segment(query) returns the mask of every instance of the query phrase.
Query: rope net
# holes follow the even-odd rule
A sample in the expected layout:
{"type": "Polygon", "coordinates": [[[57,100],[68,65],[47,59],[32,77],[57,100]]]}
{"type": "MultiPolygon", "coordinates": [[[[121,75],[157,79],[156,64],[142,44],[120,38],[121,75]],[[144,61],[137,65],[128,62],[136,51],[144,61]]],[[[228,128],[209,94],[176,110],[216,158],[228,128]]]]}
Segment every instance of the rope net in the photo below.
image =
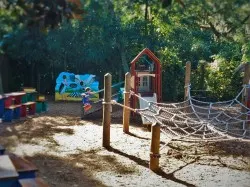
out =
{"type": "MultiPolygon", "coordinates": [[[[136,112],[145,118],[153,124],[158,122],[161,126],[161,131],[173,140],[194,141],[217,141],[237,139],[239,140],[250,141],[250,109],[246,107],[239,101],[249,88],[248,86],[244,86],[240,93],[232,100],[221,102],[205,102],[194,99],[190,94],[190,85],[188,89],[189,96],[187,100],[183,102],[167,104],[165,103],[160,103],[148,102],[148,107],[144,109],[136,109],[136,112]]],[[[141,97],[133,93],[132,94],[142,99],[141,97]]]]}

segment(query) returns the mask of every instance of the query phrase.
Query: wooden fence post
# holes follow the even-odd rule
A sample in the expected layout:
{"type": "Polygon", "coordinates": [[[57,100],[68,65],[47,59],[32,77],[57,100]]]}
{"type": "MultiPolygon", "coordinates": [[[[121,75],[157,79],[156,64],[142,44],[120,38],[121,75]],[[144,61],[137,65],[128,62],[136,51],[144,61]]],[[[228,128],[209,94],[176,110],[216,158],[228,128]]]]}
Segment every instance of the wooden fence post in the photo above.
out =
{"type": "MultiPolygon", "coordinates": [[[[131,79],[131,75],[128,71],[125,75],[125,81],[124,98],[124,105],[128,107],[130,107],[129,101],[130,89],[131,85],[130,84],[131,79]]],[[[130,114],[130,110],[124,107],[123,110],[123,132],[125,133],[129,133],[129,128],[130,114]]]]}
{"type": "Polygon", "coordinates": [[[188,87],[190,83],[191,71],[191,62],[187,61],[189,62],[186,62],[185,78],[185,86],[184,99],[185,101],[188,97],[188,93],[189,89],[188,91],[189,88],[188,87]]]}
{"type": "Polygon", "coordinates": [[[110,133],[111,115],[111,89],[112,75],[108,73],[104,75],[104,96],[103,113],[103,147],[107,147],[106,148],[110,147],[110,133]]]}
{"type": "Polygon", "coordinates": [[[150,162],[149,167],[152,171],[156,171],[155,172],[159,170],[159,160],[160,156],[159,152],[160,146],[160,124],[156,123],[157,124],[153,124],[151,128],[152,133],[151,133],[152,135],[151,140],[150,157],[150,162]]]}
{"type": "MultiPolygon", "coordinates": [[[[244,74],[243,81],[243,85],[247,85],[249,84],[250,76],[250,62],[246,62],[248,63],[245,63],[244,68],[244,74]]],[[[243,103],[246,107],[247,105],[247,101],[249,96],[248,92],[248,88],[246,89],[245,90],[242,96],[242,105],[243,103]]]]}

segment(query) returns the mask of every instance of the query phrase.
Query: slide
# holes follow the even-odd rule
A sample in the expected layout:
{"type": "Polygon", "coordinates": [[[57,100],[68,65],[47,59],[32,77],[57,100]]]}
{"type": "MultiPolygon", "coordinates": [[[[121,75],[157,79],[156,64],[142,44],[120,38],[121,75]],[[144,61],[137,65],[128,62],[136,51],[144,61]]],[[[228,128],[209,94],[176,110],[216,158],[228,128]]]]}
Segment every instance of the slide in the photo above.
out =
{"type": "MultiPolygon", "coordinates": [[[[142,100],[140,97],[139,99],[140,109],[144,109],[148,107],[148,103],[147,102],[143,100],[144,99],[148,101],[153,102],[157,102],[157,96],[155,92],[152,97],[142,97],[140,93],[139,96],[143,98],[142,100]]],[[[143,124],[150,124],[152,123],[147,120],[147,118],[146,120],[143,116],[142,119],[143,124]]]]}

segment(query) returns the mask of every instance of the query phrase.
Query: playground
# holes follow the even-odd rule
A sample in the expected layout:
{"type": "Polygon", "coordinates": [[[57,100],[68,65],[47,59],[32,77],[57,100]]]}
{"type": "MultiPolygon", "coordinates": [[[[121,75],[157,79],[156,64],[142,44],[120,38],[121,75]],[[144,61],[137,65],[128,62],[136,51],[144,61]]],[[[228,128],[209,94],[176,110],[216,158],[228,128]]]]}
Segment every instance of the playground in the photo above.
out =
{"type": "Polygon", "coordinates": [[[77,0],[27,1],[19,0],[12,1],[2,0],[0,4],[0,131],[0,187],[63,187],[106,186],[115,187],[119,186],[144,187],[156,186],[231,187],[250,187],[250,5],[248,0],[232,0],[228,1],[170,0],[155,1],[145,0],[89,0],[85,1],[77,0]]]}
{"type": "MultiPolygon", "coordinates": [[[[250,158],[250,145],[247,143],[236,141],[209,143],[188,143],[175,141],[171,142],[161,150],[161,154],[160,165],[161,169],[157,174],[148,169],[149,161],[149,149],[151,133],[144,127],[138,124],[138,121],[132,120],[130,128],[130,134],[123,133],[122,128],[122,111],[120,110],[112,114],[111,137],[111,148],[107,150],[101,146],[102,138],[102,133],[101,114],[97,115],[93,118],[82,120],[80,118],[79,103],[53,102],[52,100],[49,104],[49,112],[14,124],[1,126],[1,136],[0,141],[8,151],[21,155],[34,163],[39,169],[38,176],[42,177],[50,186],[59,186],[63,187],[70,186],[249,186],[250,158]]],[[[167,142],[167,138],[161,135],[161,147],[167,142]]]]}
{"type": "MultiPolygon", "coordinates": [[[[60,93],[55,93],[54,97],[43,98],[43,102],[50,109],[34,114],[36,107],[32,108],[25,117],[7,121],[6,114],[16,115],[16,108],[20,108],[22,114],[22,107],[27,105],[20,96],[14,99],[21,102],[17,107],[6,106],[10,100],[7,94],[3,103],[5,107],[3,111],[4,124],[0,126],[0,141],[13,163],[19,174],[19,184],[27,180],[43,180],[50,186],[58,186],[62,187],[73,186],[249,186],[250,178],[250,157],[249,130],[248,85],[244,85],[236,97],[229,101],[217,102],[210,102],[200,101],[191,96],[190,87],[191,64],[187,61],[186,66],[184,101],[176,103],[161,103],[161,68],[159,59],[148,49],[144,49],[131,61],[131,73],[126,73],[124,81],[112,84],[112,76],[108,72],[104,77],[104,89],[92,89],[96,92],[89,92],[89,100],[83,99],[87,93],[81,94],[83,83],[87,80],[81,80],[78,75],[63,73],[58,76],[64,78],[58,81],[56,88],[60,93]],[[15,154],[33,164],[37,167],[34,171],[30,171],[24,176],[15,163],[11,154],[15,154]],[[145,55],[149,58],[146,62],[138,60],[145,55]],[[85,108],[85,101],[91,106],[91,110],[85,108]],[[99,95],[103,91],[104,98],[99,100],[99,95]],[[66,77],[70,77],[72,81],[69,85],[66,77]],[[95,101],[90,101],[93,93],[95,101]],[[72,97],[75,102],[68,102],[72,97]],[[60,94],[64,88],[65,95],[60,94]]],[[[98,85],[93,76],[87,75],[87,79],[92,80],[90,84],[98,85]]],[[[245,72],[244,81],[249,80],[249,74],[245,72]]],[[[249,64],[245,64],[245,69],[250,68],[249,64]]],[[[6,187],[9,185],[3,182],[6,187]]],[[[34,106],[38,104],[33,102],[34,106]]]]}

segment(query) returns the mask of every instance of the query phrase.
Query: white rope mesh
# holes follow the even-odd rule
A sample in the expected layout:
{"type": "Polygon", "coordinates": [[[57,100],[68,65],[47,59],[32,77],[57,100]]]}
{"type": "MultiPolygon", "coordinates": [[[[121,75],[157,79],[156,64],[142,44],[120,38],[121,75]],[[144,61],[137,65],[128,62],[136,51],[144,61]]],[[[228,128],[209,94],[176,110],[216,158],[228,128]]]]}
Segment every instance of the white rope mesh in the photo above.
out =
{"type": "MultiPolygon", "coordinates": [[[[160,103],[148,102],[148,107],[144,109],[137,109],[136,111],[142,116],[152,123],[157,123],[161,124],[161,131],[173,140],[194,141],[218,141],[236,139],[246,141],[250,141],[250,109],[243,105],[239,100],[249,87],[245,85],[238,95],[232,100],[221,102],[204,102],[193,98],[190,93],[190,86],[188,89],[189,96],[187,100],[183,102],[167,104],[165,103],[160,103]]],[[[138,95],[132,93],[134,96],[142,98],[138,95]]]]}

